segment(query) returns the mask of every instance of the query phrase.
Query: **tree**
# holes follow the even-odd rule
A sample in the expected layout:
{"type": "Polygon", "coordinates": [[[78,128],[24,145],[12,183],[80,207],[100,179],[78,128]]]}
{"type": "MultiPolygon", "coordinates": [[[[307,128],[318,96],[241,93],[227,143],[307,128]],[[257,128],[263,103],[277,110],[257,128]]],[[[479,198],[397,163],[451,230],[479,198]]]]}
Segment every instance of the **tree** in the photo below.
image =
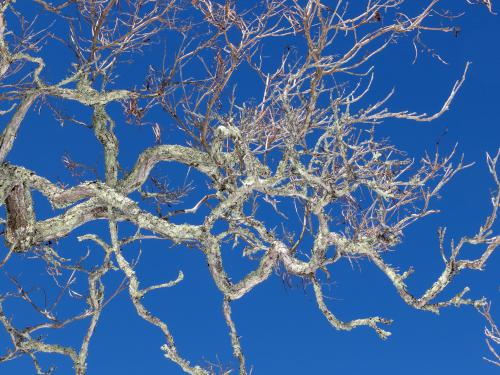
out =
{"type": "MultiPolygon", "coordinates": [[[[408,110],[394,111],[386,107],[395,91],[374,100],[372,87],[377,59],[397,42],[411,40],[417,58],[423,53],[445,63],[439,53],[424,40],[428,35],[447,34],[459,38],[458,16],[475,4],[493,12],[490,1],[469,1],[458,4],[436,0],[411,5],[402,0],[346,2],[268,0],[259,2],[148,0],[85,0],[17,2],[2,0],[0,16],[0,45],[4,128],[0,140],[1,203],[5,206],[4,236],[6,251],[0,266],[6,270],[0,303],[0,320],[11,341],[0,362],[29,356],[38,374],[53,372],[39,360],[46,353],[68,356],[77,375],[86,374],[89,347],[103,312],[114,298],[127,293],[138,316],[162,332],[162,354],[188,374],[230,373],[228,368],[208,363],[191,363],[176,344],[169,326],[145,301],[153,292],[183,284],[182,270],[173,281],[141,281],[138,273],[139,255],[126,254],[130,245],[160,239],[174,246],[201,252],[221,297],[222,309],[240,374],[251,373],[232,312],[233,304],[277,274],[287,284],[299,279],[312,294],[321,313],[334,329],[348,331],[367,325],[382,339],[388,339],[390,319],[374,316],[343,320],[330,308],[327,299],[332,270],[343,261],[374,266],[390,281],[402,300],[412,308],[438,314],[444,308],[469,305],[481,311],[494,327],[486,298],[468,297],[468,287],[448,299],[445,288],[464,270],[481,271],[500,243],[493,231],[500,199],[497,165],[500,152],[486,157],[495,190],[491,197],[491,209],[475,234],[449,242],[444,228],[439,230],[439,249],[444,265],[440,276],[422,293],[413,293],[407,283],[414,270],[392,266],[386,258],[402,241],[404,231],[412,224],[436,212],[431,203],[457,173],[471,165],[456,157],[456,148],[443,156],[438,148],[418,162],[376,134],[382,122],[402,120],[428,123],[446,114],[464,82],[471,64],[467,63],[437,112],[429,115],[408,110]],[[49,111],[65,130],[76,126],[93,133],[103,152],[103,162],[96,166],[76,160],[70,151],[80,140],[67,139],[68,154],[60,156],[73,177],[73,184],[41,175],[9,159],[18,133],[34,112],[49,111]],[[129,167],[126,135],[133,127],[151,127],[156,145],[145,148],[129,167]],[[236,281],[232,280],[222,254],[232,248],[254,267],[236,281]],[[51,333],[83,322],[87,325],[79,344],[54,343],[51,333]],[[45,265],[46,274],[37,276],[37,288],[28,287],[19,272],[34,258],[45,265]],[[30,323],[18,323],[12,300],[24,302],[38,313],[30,323]],[[73,236],[90,250],[76,256],[64,250],[65,241],[73,236]],[[173,163],[184,175],[154,175],[163,162],[173,163]],[[236,86],[242,74],[253,75],[255,85],[242,88],[236,86]],[[49,201],[54,211],[40,216],[42,197],[49,201]],[[124,277],[118,286],[106,281],[118,273],[124,277]],[[462,256],[464,247],[474,246],[474,256],[462,256]],[[27,7],[35,7],[42,14],[36,19],[27,7]],[[96,221],[107,226],[92,227],[96,221]]],[[[495,328],[486,333],[494,343],[499,331],[495,328]]]]}

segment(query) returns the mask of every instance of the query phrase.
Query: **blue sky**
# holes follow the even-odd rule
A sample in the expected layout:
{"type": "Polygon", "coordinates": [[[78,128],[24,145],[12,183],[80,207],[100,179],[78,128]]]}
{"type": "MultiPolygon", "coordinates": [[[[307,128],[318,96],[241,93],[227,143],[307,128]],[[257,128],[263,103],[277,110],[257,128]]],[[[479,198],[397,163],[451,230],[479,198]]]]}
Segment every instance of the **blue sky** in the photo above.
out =
{"type": "MultiPolygon", "coordinates": [[[[351,319],[374,314],[395,320],[389,328],[393,336],[383,342],[367,327],[344,332],[334,330],[318,310],[311,287],[305,287],[296,279],[292,287],[285,287],[278,276],[274,276],[233,305],[234,319],[238,327],[242,345],[254,374],[494,374],[498,369],[482,360],[488,354],[483,334],[485,320],[470,307],[444,309],[439,316],[407,307],[384,275],[368,262],[354,264],[344,261],[334,267],[329,306],[341,319],[351,319]]],[[[376,59],[376,78],[372,94],[378,98],[395,86],[396,94],[389,104],[394,110],[407,109],[430,113],[439,109],[456,79],[462,74],[466,61],[472,62],[468,77],[449,112],[431,124],[389,120],[377,128],[378,137],[389,137],[392,143],[418,160],[426,150],[433,152],[438,141],[442,151],[450,151],[457,142],[467,162],[476,161],[474,166],[459,173],[442,192],[442,198],[433,204],[443,212],[424,219],[407,230],[402,244],[386,259],[404,269],[413,264],[417,272],[407,281],[413,293],[419,294],[433,282],[442,270],[436,231],[439,226],[448,226],[447,240],[475,233],[489,209],[489,194],[493,184],[487,172],[485,152],[495,153],[500,144],[499,92],[500,88],[500,17],[488,14],[484,8],[470,7],[466,15],[457,21],[462,30],[457,39],[450,34],[428,39],[450,64],[445,66],[425,53],[412,65],[413,49],[408,39],[390,47],[376,59]]],[[[145,285],[174,279],[182,269],[186,279],[176,287],[155,292],[145,300],[147,307],[169,324],[181,354],[196,364],[210,362],[236,366],[222,313],[222,297],[212,280],[201,252],[154,240],[141,243],[142,255],[136,271],[145,285]]],[[[129,375],[183,373],[163,357],[159,348],[163,343],[160,331],[138,318],[126,293],[122,293],[106,307],[90,346],[88,369],[90,375],[118,374],[129,375]]],[[[27,167],[52,180],[77,184],[64,168],[61,158],[67,152],[76,160],[101,168],[102,152],[91,130],[75,125],[61,126],[45,108],[39,112],[31,111],[21,129],[9,159],[11,163],[27,167]]],[[[499,254],[494,254],[484,272],[462,272],[442,297],[450,296],[469,285],[472,297],[486,296],[493,301],[493,312],[498,318],[500,309],[499,254]]],[[[130,168],[140,151],[155,144],[150,126],[139,127],[120,122],[116,129],[121,145],[120,162],[130,168]]],[[[43,282],[49,284],[42,264],[37,260],[18,257],[13,259],[7,271],[32,284],[43,282]]],[[[79,343],[86,325],[86,321],[47,336],[47,342],[79,343]]],[[[46,76],[56,76],[72,57],[64,49],[47,46],[47,58],[60,64],[61,68],[48,65],[46,76]]],[[[31,374],[35,371],[28,357],[0,365],[0,374],[31,374]]],[[[147,61],[161,58],[161,48],[151,48],[134,64],[124,67],[122,78],[141,73],[140,68],[147,61]]],[[[73,235],[59,242],[58,249],[63,256],[76,257],[85,253],[87,246],[78,243],[73,235]]],[[[232,276],[252,269],[252,264],[242,264],[240,253],[228,251],[224,255],[232,276]]],[[[173,181],[184,181],[186,171],[176,164],[160,165],[154,172],[173,181]]],[[[7,305],[14,319],[21,324],[34,318],[32,311],[16,301],[7,305]]],[[[57,364],[56,374],[70,374],[70,362],[53,355],[40,355],[44,365],[57,364]]],[[[35,195],[39,220],[54,215],[46,201],[35,195]]],[[[77,230],[77,234],[105,231],[105,223],[91,223],[77,230]]],[[[165,132],[162,137],[165,143],[185,143],[178,132],[165,132]]],[[[81,106],[65,103],[63,108],[68,112],[77,111],[82,117],[89,116],[81,106]]],[[[106,278],[110,290],[122,280],[122,275],[115,273],[106,278]]],[[[251,87],[253,78],[242,73],[238,87],[251,87]]],[[[140,245],[134,244],[124,251],[131,259],[137,256],[140,245]]],[[[92,255],[89,262],[99,259],[100,250],[89,244],[92,255]]],[[[4,274],[0,280],[2,292],[12,287],[4,274]]],[[[2,331],[0,335],[0,350],[5,351],[7,335],[2,331]]],[[[33,9],[22,9],[26,18],[33,17],[33,9]]],[[[170,121],[155,111],[155,121],[170,121]]],[[[473,257],[479,249],[470,248],[464,254],[473,257]]],[[[134,230],[125,224],[123,232],[134,230]]]]}

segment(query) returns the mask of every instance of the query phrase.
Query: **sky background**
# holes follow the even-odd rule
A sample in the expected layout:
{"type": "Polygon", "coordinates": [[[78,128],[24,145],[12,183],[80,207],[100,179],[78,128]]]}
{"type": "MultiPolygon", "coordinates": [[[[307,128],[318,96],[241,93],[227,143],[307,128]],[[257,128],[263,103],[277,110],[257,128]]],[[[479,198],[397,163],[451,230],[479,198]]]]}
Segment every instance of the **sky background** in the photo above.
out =
{"type": "MultiPolygon", "coordinates": [[[[362,327],[349,332],[335,331],[318,310],[311,287],[297,282],[286,288],[278,276],[274,276],[231,305],[248,363],[254,374],[495,374],[499,370],[481,358],[488,355],[483,333],[485,321],[470,307],[444,309],[439,316],[410,308],[402,301],[386,277],[367,261],[352,265],[347,260],[334,266],[329,307],[338,317],[345,320],[374,315],[395,319],[389,329],[393,336],[382,342],[371,329],[362,327]]],[[[430,39],[450,65],[444,65],[424,53],[412,66],[413,50],[410,41],[403,41],[375,59],[376,73],[372,94],[379,98],[394,86],[397,93],[389,104],[394,110],[407,109],[430,113],[439,109],[454,83],[462,74],[466,61],[472,62],[468,77],[449,112],[431,124],[388,121],[377,128],[378,137],[389,137],[392,143],[418,160],[426,150],[433,152],[438,141],[441,151],[450,151],[458,141],[458,153],[464,153],[466,162],[477,162],[474,166],[459,173],[442,192],[442,198],[433,204],[443,212],[424,219],[406,231],[403,243],[385,259],[404,270],[412,264],[417,272],[407,281],[411,292],[419,296],[436,278],[444,268],[438,250],[437,227],[448,226],[447,239],[474,234],[490,209],[489,194],[493,187],[485,162],[485,152],[494,154],[500,142],[500,42],[500,17],[488,14],[484,8],[470,7],[467,15],[456,21],[462,30],[457,39],[450,34],[430,39]]],[[[145,299],[146,307],[169,324],[180,353],[194,364],[209,362],[236,366],[221,309],[222,297],[214,285],[201,252],[183,247],[171,248],[166,241],[142,242],[142,253],[137,272],[144,285],[172,280],[181,269],[186,279],[174,288],[157,291],[145,299]]],[[[160,332],[138,317],[126,293],[121,293],[104,311],[90,346],[88,365],[88,375],[120,374],[127,375],[158,374],[182,374],[178,367],[164,358],[159,348],[163,343],[160,332]]],[[[65,153],[92,166],[102,162],[102,152],[91,130],[75,125],[61,126],[45,108],[39,112],[31,110],[20,131],[8,161],[29,168],[54,181],[77,183],[64,168],[61,158],[65,153]]],[[[486,296],[493,301],[493,313],[500,321],[500,254],[494,254],[483,272],[462,272],[441,297],[453,296],[466,285],[471,287],[470,297],[486,296]]],[[[117,123],[117,133],[121,144],[120,162],[130,168],[140,151],[155,144],[151,128],[117,123]]],[[[30,284],[50,282],[40,261],[19,256],[11,261],[7,270],[30,284]]],[[[105,231],[105,223],[91,223],[80,228],[57,246],[63,256],[76,257],[85,253],[87,246],[76,242],[76,234],[105,231]]],[[[86,321],[49,335],[46,342],[79,343],[86,321]]],[[[29,357],[0,365],[0,374],[34,374],[29,357]]],[[[240,253],[229,251],[223,255],[231,276],[252,270],[252,265],[242,265],[240,253]]],[[[34,318],[33,312],[17,301],[6,304],[14,320],[20,324],[34,318]]],[[[71,374],[70,362],[55,355],[39,355],[43,365],[58,364],[56,374],[71,374]]],[[[174,164],[163,164],[154,171],[174,181],[185,179],[185,170],[174,164]]],[[[55,214],[41,197],[35,195],[39,220],[55,214]]],[[[47,48],[47,56],[63,65],[72,57],[47,48]]],[[[163,143],[184,143],[177,132],[163,133],[163,143]]],[[[239,88],[252,87],[254,77],[241,74],[239,88]]],[[[110,290],[122,280],[117,272],[106,279],[110,290]]],[[[0,283],[2,293],[13,288],[3,273],[0,283]]],[[[65,109],[87,115],[80,105],[65,104],[65,109]]],[[[124,251],[131,260],[138,254],[136,243],[124,251]]],[[[127,73],[133,75],[145,61],[127,66],[127,73]]],[[[100,250],[89,244],[92,255],[89,262],[99,259],[100,250]]],[[[6,350],[7,337],[3,330],[0,334],[0,350],[6,350]]],[[[22,8],[26,18],[34,16],[35,8],[22,8]]],[[[473,257],[481,248],[469,248],[463,254],[473,257]]],[[[57,74],[59,68],[48,65],[46,75],[57,74]]],[[[157,57],[161,50],[152,48],[145,52],[157,57]]],[[[122,232],[133,231],[131,226],[123,226],[122,232]]],[[[157,121],[170,121],[158,114],[157,121]]]]}

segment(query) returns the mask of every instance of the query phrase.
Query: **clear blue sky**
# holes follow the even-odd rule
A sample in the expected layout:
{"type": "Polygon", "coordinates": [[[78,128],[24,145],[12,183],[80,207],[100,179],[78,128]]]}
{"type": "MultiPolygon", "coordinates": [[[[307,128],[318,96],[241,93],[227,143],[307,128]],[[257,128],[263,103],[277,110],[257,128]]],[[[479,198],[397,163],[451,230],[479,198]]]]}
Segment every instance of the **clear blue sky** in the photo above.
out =
{"type": "MultiPolygon", "coordinates": [[[[337,265],[333,272],[332,300],[328,301],[329,306],[339,317],[347,320],[374,314],[395,320],[389,328],[393,336],[383,342],[369,328],[359,328],[349,332],[340,332],[333,329],[318,310],[310,286],[303,288],[299,281],[293,288],[285,288],[277,275],[252,291],[249,295],[233,304],[234,317],[249,364],[256,375],[279,374],[496,374],[499,370],[481,359],[488,354],[483,334],[485,320],[470,307],[444,309],[440,316],[412,309],[404,304],[384,275],[366,261],[353,266],[346,261],[337,265]]],[[[431,124],[389,121],[378,128],[379,137],[388,137],[399,148],[418,159],[427,150],[433,151],[438,140],[442,150],[449,151],[457,141],[458,151],[465,154],[465,161],[476,161],[476,165],[462,172],[443,190],[441,199],[434,203],[443,213],[422,220],[405,233],[404,241],[388,259],[404,269],[413,264],[417,272],[408,280],[411,291],[418,294],[432,283],[442,270],[436,232],[439,226],[448,226],[448,239],[474,234],[489,209],[489,193],[493,186],[486,169],[485,152],[495,153],[500,144],[500,16],[492,16],[480,7],[470,7],[466,16],[456,21],[462,30],[459,36],[445,35],[432,42],[449,63],[446,67],[426,53],[412,66],[413,50],[408,40],[391,47],[376,60],[376,77],[373,94],[382,96],[394,85],[397,94],[389,104],[396,110],[407,109],[429,113],[439,109],[456,79],[461,75],[466,61],[472,62],[468,78],[448,113],[431,124]]],[[[181,354],[195,364],[210,362],[236,365],[221,308],[222,297],[214,285],[201,252],[183,247],[171,248],[167,242],[144,241],[137,271],[145,285],[174,279],[180,269],[185,273],[185,280],[174,288],[159,291],[146,298],[146,306],[169,324],[181,354]]],[[[159,349],[163,342],[159,330],[138,318],[126,293],[122,293],[105,309],[89,349],[88,375],[182,374],[178,367],[165,359],[159,349]]],[[[39,113],[32,111],[20,131],[8,161],[27,167],[50,179],[76,183],[64,168],[60,158],[68,151],[75,160],[83,161],[92,166],[102,162],[102,152],[91,130],[72,124],[61,127],[47,109],[39,113]]],[[[451,296],[467,285],[471,287],[471,297],[486,296],[493,301],[493,313],[500,319],[500,255],[495,253],[484,272],[465,272],[458,277],[443,297],[451,296]]],[[[151,128],[116,123],[121,146],[120,161],[126,167],[131,167],[140,151],[154,144],[151,128]]],[[[32,283],[43,279],[44,268],[38,261],[19,258],[13,259],[8,271],[32,283]]],[[[47,342],[79,343],[86,326],[86,321],[47,336],[47,342]]],[[[30,358],[26,357],[0,365],[0,374],[35,374],[30,358]]],[[[46,75],[55,75],[73,57],[60,47],[47,47],[47,59],[59,61],[60,67],[48,65],[46,75]]],[[[58,245],[62,255],[76,257],[87,249],[71,236],[58,245]]],[[[40,355],[41,362],[46,365],[57,363],[57,374],[71,374],[70,362],[55,355],[40,355]]],[[[8,305],[16,321],[24,322],[33,316],[30,310],[16,302],[8,305]]],[[[156,172],[167,176],[172,181],[184,178],[184,171],[173,165],[162,165],[156,172]]],[[[231,274],[241,274],[241,258],[239,254],[228,252],[225,256],[231,274]]],[[[46,202],[37,196],[38,218],[50,217],[53,213],[46,202]]],[[[78,229],[78,234],[106,229],[103,223],[93,223],[78,229]]],[[[162,48],[150,48],[145,51],[147,61],[161,58],[162,48]]],[[[178,133],[164,133],[164,143],[184,143],[178,133]]],[[[142,73],[134,64],[123,68],[122,77],[142,73]]],[[[252,86],[252,76],[241,75],[239,87],[252,86]]],[[[117,272],[105,280],[111,285],[118,285],[122,276],[117,272]]],[[[2,293],[13,286],[2,275],[0,282],[2,293]]],[[[7,337],[3,330],[0,334],[0,350],[5,351],[7,337]]],[[[80,106],[64,104],[66,111],[84,111],[80,106]]],[[[137,244],[126,250],[132,259],[138,251],[137,244]]],[[[26,18],[33,17],[35,8],[22,9],[26,18]]],[[[465,255],[474,256],[479,249],[471,248],[465,255]]],[[[158,113],[155,121],[168,121],[158,113]]]]}

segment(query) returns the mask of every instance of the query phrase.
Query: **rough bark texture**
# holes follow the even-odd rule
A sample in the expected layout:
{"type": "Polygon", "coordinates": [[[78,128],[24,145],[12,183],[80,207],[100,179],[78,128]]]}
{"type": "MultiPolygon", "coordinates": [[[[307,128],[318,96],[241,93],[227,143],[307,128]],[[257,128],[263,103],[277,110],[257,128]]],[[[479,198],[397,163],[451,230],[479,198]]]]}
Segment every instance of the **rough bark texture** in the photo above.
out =
{"type": "MultiPolygon", "coordinates": [[[[376,126],[388,118],[429,123],[446,112],[467,77],[468,63],[437,111],[431,115],[385,108],[391,93],[374,104],[363,101],[373,82],[371,59],[397,40],[410,37],[419,53],[422,35],[429,33],[453,33],[452,17],[436,9],[447,1],[429,0],[407,11],[404,0],[365,1],[353,7],[341,1],[262,1],[251,7],[236,2],[155,0],[121,2],[117,0],[30,1],[49,19],[68,24],[68,44],[75,59],[68,76],[56,82],[45,81],[44,38],[60,42],[64,35],[53,36],[50,27],[35,32],[29,27],[8,28],[11,22],[27,26],[17,10],[19,1],[0,1],[0,60],[1,96],[12,105],[0,113],[7,120],[0,136],[0,202],[6,209],[4,240],[8,249],[0,267],[8,266],[11,257],[26,255],[43,259],[57,294],[50,306],[39,307],[19,280],[9,277],[17,292],[0,295],[0,322],[10,337],[10,348],[0,356],[0,363],[25,355],[31,358],[38,374],[50,373],[37,362],[39,352],[68,356],[77,375],[86,375],[88,348],[104,308],[118,293],[128,293],[138,315],[163,333],[162,354],[189,374],[226,373],[207,364],[193,364],[182,356],[166,323],[146,308],[142,302],[145,295],[157,289],[173,287],[184,279],[181,271],[177,279],[142,287],[133,262],[121,250],[127,244],[153,238],[199,250],[205,258],[212,278],[221,295],[221,304],[239,374],[250,373],[230,306],[274,275],[301,279],[312,290],[320,312],[335,329],[348,331],[366,325],[382,339],[388,339],[390,319],[377,316],[342,320],[330,310],[323,287],[338,260],[365,260],[388,278],[405,303],[416,309],[438,313],[443,307],[469,305],[479,309],[490,321],[489,348],[499,362],[493,345],[498,343],[498,333],[484,298],[465,298],[468,288],[446,300],[439,297],[462,270],[481,270],[500,243],[500,236],[493,234],[500,198],[497,164],[500,152],[486,159],[495,187],[490,211],[474,236],[463,237],[445,249],[445,230],[440,230],[440,251],[444,264],[442,274],[420,295],[413,294],[405,281],[414,270],[402,271],[386,262],[386,254],[401,242],[405,228],[433,212],[431,202],[456,173],[467,167],[455,155],[428,155],[418,162],[376,136],[376,126]],[[95,172],[97,178],[65,187],[8,160],[20,126],[29,121],[34,104],[51,109],[58,121],[84,125],[95,137],[103,151],[102,177],[91,167],[64,157],[67,170],[80,177],[84,171],[95,172]],[[162,108],[165,116],[185,138],[162,144],[162,127],[156,123],[151,127],[157,144],[142,151],[130,171],[119,164],[120,143],[115,129],[125,122],[144,125],[152,108],[162,108]],[[167,33],[189,40],[155,66],[153,62],[140,81],[130,76],[130,87],[118,87],[113,81],[126,71],[119,65],[167,33]],[[109,242],[95,232],[79,236],[78,241],[93,241],[104,253],[101,264],[86,269],[83,259],[62,259],[54,244],[85,224],[97,220],[106,220],[109,242]],[[151,174],[155,166],[168,161],[199,172],[201,184],[173,189],[151,174]],[[46,343],[43,333],[64,327],[82,319],[89,322],[79,348],[46,343]],[[17,328],[3,307],[6,298],[20,297],[40,314],[44,322],[17,328]],[[242,256],[256,267],[238,281],[232,281],[222,258],[226,244],[242,248],[242,256]],[[234,76],[244,66],[255,73],[261,91],[258,97],[236,99],[234,76]],[[63,294],[85,299],[86,309],[63,320],[56,313],[63,294]],[[262,50],[264,40],[294,39],[300,47],[288,47],[268,65],[262,50]],[[40,192],[55,209],[49,218],[37,221],[31,192],[40,192]],[[93,112],[89,124],[51,103],[74,102],[93,112]],[[119,271],[125,279],[118,289],[110,289],[104,276],[110,271],[119,271]],[[460,256],[463,246],[476,245],[480,254],[471,260],[460,256]],[[194,188],[204,196],[191,206],[182,203],[194,188]],[[86,280],[87,289],[81,294],[71,288],[76,276],[86,280]],[[121,222],[131,223],[138,229],[134,236],[124,237],[121,222]],[[290,211],[299,217],[298,229],[288,227],[290,211]],[[281,218],[281,229],[265,219],[271,214],[281,218]],[[171,219],[196,214],[197,222],[171,219]],[[155,202],[156,212],[144,204],[138,197],[155,202]],[[119,103],[124,113],[113,118],[119,103]],[[203,76],[190,77],[194,70],[203,76]]],[[[464,1],[462,5],[480,3],[492,12],[490,1],[464,1]]],[[[431,56],[442,59],[434,50],[431,56]]]]}
{"type": "Polygon", "coordinates": [[[7,214],[7,220],[5,234],[5,240],[8,247],[15,251],[26,251],[33,243],[35,231],[35,216],[33,208],[33,204],[29,186],[22,182],[20,184],[14,185],[5,199],[5,203],[7,214]]]}

